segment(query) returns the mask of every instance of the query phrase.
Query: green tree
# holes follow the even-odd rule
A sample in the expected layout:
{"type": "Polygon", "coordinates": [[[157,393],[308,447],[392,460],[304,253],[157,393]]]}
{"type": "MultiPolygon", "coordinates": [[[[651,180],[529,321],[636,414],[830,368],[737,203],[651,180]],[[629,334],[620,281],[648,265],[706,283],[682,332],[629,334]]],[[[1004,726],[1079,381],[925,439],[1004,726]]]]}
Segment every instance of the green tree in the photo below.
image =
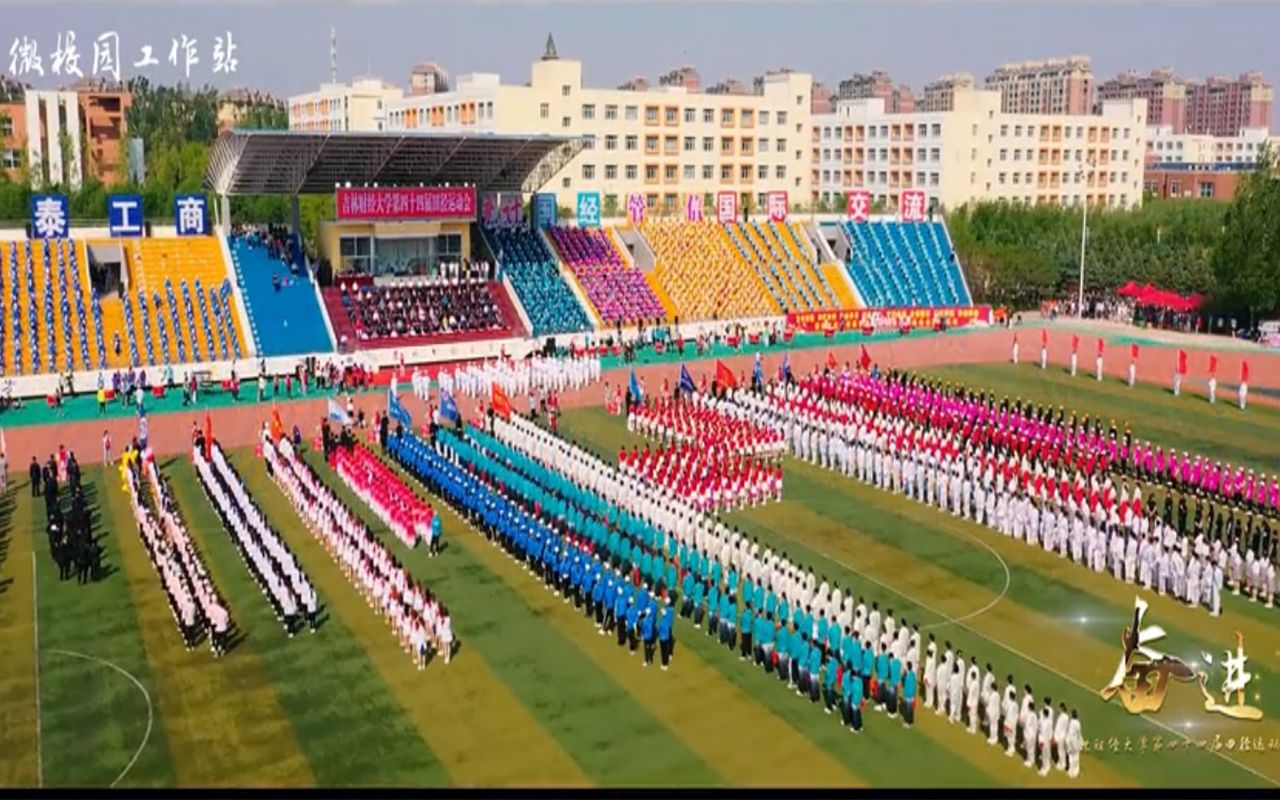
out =
{"type": "Polygon", "coordinates": [[[1273,152],[1265,150],[1259,159],[1256,169],[1241,181],[1225,217],[1223,233],[1212,256],[1212,271],[1218,286],[1217,305],[1224,310],[1235,312],[1248,312],[1251,323],[1261,315],[1275,311],[1280,305],[1280,221],[1280,172],[1273,152]]]}

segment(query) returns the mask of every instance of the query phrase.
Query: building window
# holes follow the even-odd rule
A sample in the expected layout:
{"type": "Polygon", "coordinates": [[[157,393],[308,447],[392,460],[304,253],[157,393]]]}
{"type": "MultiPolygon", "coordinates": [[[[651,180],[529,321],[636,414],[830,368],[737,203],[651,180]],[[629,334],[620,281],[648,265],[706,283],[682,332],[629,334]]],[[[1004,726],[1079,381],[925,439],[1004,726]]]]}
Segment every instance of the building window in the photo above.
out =
{"type": "Polygon", "coordinates": [[[669,182],[676,180],[676,165],[666,165],[664,168],[664,179],[669,182]]]}
{"type": "Polygon", "coordinates": [[[3,151],[3,161],[0,165],[5,169],[18,169],[21,163],[21,151],[17,149],[7,149],[3,151]]]}
{"type": "Polygon", "coordinates": [[[999,160],[1003,162],[1007,160],[1007,149],[1003,148],[999,150],[999,160]]]}
{"type": "Polygon", "coordinates": [[[1014,129],[1014,137],[1022,137],[1022,125],[1016,125],[1014,129]]]}
{"type": "Polygon", "coordinates": [[[563,116],[562,119],[562,128],[569,128],[571,124],[571,120],[569,116],[563,116]]]}
{"type": "Polygon", "coordinates": [[[626,165],[625,170],[625,176],[626,180],[631,181],[637,180],[638,169],[636,165],[626,165]]]}
{"type": "Polygon", "coordinates": [[[1004,137],[1008,137],[1008,124],[1002,124],[1000,128],[1000,136],[1004,137]]]}
{"type": "Polygon", "coordinates": [[[571,86],[567,84],[562,85],[562,97],[569,97],[571,90],[571,86]]]}
{"type": "Polygon", "coordinates": [[[1021,150],[1015,148],[1013,151],[1013,161],[1020,161],[1022,152],[1021,150]]]}
{"type": "Polygon", "coordinates": [[[672,135],[664,139],[664,153],[671,155],[675,155],[678,150],[678,139],[672,135]]]}
{"type": "Polygon", "coordinates": [[[740,146],[740,151],[742,155],[748,156],[752,154],[753,139],[745,137],[741,139],[740,146]]]}
{"type": "Polygon", "coordinates": [[[625,136],[625,149],[628,151],[635,151],[638,147],[638,136],[634,134],[630,134],[625,136]]]}
{"type": "Polygon", "coordinates": [[[693,180],[695,177],[695,167],[689,164],[683,165],[683,180],[693,180]]]}
{"type": "MultiPolygon", "coordinates": [[[[759,165],[757,168],[757,176],[759,180],[766,180],[768,177],[768,165],[759,165]]],[[[744,178],[749,176],[749,167],[744,167],[744,178]]]]}
{"type": "Polygon", "coordinates": [[[705,124],[714,124],[714,110],[709,108],[703,108],[702,121],[705,124]]]}
{"type": "Polygon", "coordinates": [[[564,177],[562,180],[562,188],[568,189],[571,185],[571,179],[568,177],[564,177]]]}
{"type": "Polygon", "coordinates": [[[617,180],[617,166],[614,164],[605,165],[605,180],[617,180]]]}
{"type": "Polygon", "coordinates": [[[702,180],[712,180],[714,177],[714,169],[712,165],[704,165],[702,168],[702,180]]]}
{"type": "Polygon", "coordinates": [[[724,126],[732,126],[734,123],[734,113],[732,109],[722,109],[721,114],[721,124],[724,126]]]}
{"type": "Polygon", "coordinates": [[[596,139],[595,135],[587,135],[583,137],[584,149],[587,150],[594,150],[595,148],[596,139]]]}
{"type": "Polygon", "coordinates": [[[657,169],[656,165],[646,165],[645,169],[646,181],[653,181],[657,180],[657,169]]]}
{"type": "Polygon", "coordinates": [[[940,181],[939,175],[936,171],[930,174],[930,186],[937,187],[940,181]]]}
{"type": "Polygon", "coordinates": [[[549,119],[549,103],[544,102],[540,104],[540,119],[549,119]]]}
{"type": "Polygon", "coordinates": [[[585,180],[594,180],[595,176],[595,166],[591,164],[584,164],[582,168],[582,178],[585,180]]]}
{"type": "Polygon", "coordinates": [[[702,143],[703,147],[702,146],[703,151],[709,153],[714,151],[714,137],[703,137],[702,143]]]}
{"type": "Polygon", "coordinates": [[[784,109],[777,112],[777,125],[783,126],[787,124],[787,113],[784,109]]]}
{"type": "Polygon", "coordinates": [[[732,180],[732,168],[728,165],[722,165],[720,170],[721,174],[721,182],[728,182],[732,180]]]}
{"type": "Polygon", "coordinates": [[[583,104],[581,108],[581,113],[583,120],[595,120],[595,104],[583,104]]]}
{"type": "Polygon", "coordinates": [[[761,110],[759,113],[759,121],[762,126],[769,124],[770,112],[766,110],[761,110]]]}
{"type": "MultiPolygon", "coordinates": [[[[1016,185],[1020,184],[1020,173],[1014,172],[1012,175],[1012,183],[1016,185]]],[[[1003,173],[1002,176],[1003,178],[1003,173]]]]}
{"type": "Polygon", "coordinates": [[[721,147],[720,149],[722,154],[731,154],[733,151],[733,139],[730,137],[721,137],[721,147]]]}
{"type": "Polygon", "coordinates": [[[751,176],[751,167],[748,165],[741,165],[740,170],[740,180],[744,182],[750,180],[751,176]]]}
{"type": "Polygon", "coordinates": [[[1170,197],[1181,197],[1181,182],[1178,180],[1174,180],[1170,182],[1170,197]]]}
{"type": "Polygon", "coordinates": [[[678,109],[673,107],[669,107],[665,109],[664,114],[665,123],[669,125],[673,125],[677,123],[678,117],[678,109]]]}
{"type": "Polygon", "coordinates": [[[683,112],[683,121],[688,124],[693,124],[696,120],[696,111],[692,108],[686,108],[683,112]]]}
{"type": "Polygon", "coordinates": [[[656,153],[658,149],[658,136],[646,136],[645,145],[645,153],[656,153]]]}
{"type": "Polygon", "coordinates": [[[645,117],[646,124],[656,124],[658,121],[658,108],[655,106],[646,106],[645,117]]]}
{"type": "Polygon", "coordinates": [[[752,110],[748,109],[744,109],[740,111],[741,122],[745,126],[753,125],[754,117],[752,110]]]}
{"type": "Polygon", "coordinates": [[[633,122],[638,120],[638,106],[629,105],[625,107],[625,121],[633,122]]]}
{"type": "Polygon", "coordinates": [[[786,165],[777,165],[775,168],[775,178],[781,180],[786,178],[786,165]]]}
{"type": "Polygon", "coordinates": [[[617,120],[618,112],[618,106],[613,104],[609,104],[605,106],[605,120],[617,120]]]}
{"type": "Polygon", "coordinates": [[[683,140],[683,150],[686,152],[692,152],[695,150],[696,142],[695,137],[687,136],[683,140]]]}
{"type": "Polygon", "coordinates": [[[609,151],[617,150],[618,138],[616,134],[607,134],[605,138],[605,149],[609,151]]]}
{"type": "Polygon", "coordinates": [[[776,152],[784,153],[787,147],[785,138],[779,138],[776,142],[776,152]]]}
{"type": "Polygon", "coordinates": [[[769,139],[761,136],[757,141],[757,148],[758,152],[763,153],[769,152],[769,139]]]}

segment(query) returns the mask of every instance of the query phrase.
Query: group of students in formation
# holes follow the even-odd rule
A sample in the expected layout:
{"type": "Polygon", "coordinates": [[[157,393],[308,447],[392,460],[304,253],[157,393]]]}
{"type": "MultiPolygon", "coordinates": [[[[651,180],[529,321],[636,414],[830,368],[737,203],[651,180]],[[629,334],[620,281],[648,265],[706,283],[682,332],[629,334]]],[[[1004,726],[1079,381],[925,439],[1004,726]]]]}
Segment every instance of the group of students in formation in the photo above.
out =
{"type": "MultiPolygon", "coordinates": [[[[635,654],[643,643],[643,664],[648,666],[659,653],[663,670],[669,666],[674,653],[674,614],[670,599],[662,600],[663,563],[640,545],[641,529],[652,532],[621,498],[591,493],[563,478],[566,463],[548,463],[498,436],[469,427],[465,436],[446,429],[433,429],[431,441],[424,441],[405,431],[389,442],[389,452],[435,494],[451,502],[468,521],[565,600],[593,619],[601,635],[616,635],[618,645],[635,654]],[[615,523],[611,533],[606,517],[615,523]]],[[[495,416],[495,428],[513,430],[495,416]]],[[[514,415],[511,419],[536,430],[531,424],[514,415]]]]}
{"type": "Polygon", "coordinates": [[[56,455],[52,453],[43,467],[32,457],[29,472],[33,497],[43,496],[46,514],[46,530],[53,558],[58,567],[60,581],[74,577],[81,585],[97,579],[101,574],[102,548],[93,535],[91,514],[81,481],[81,472],[74,454],[61,445],[56,455]],[[64,511],[63,498],[70,495],[70,507],[64,511]],[[65,494],[61,489],[62,485],[68,489],[65,494]]]}
{"type": "Polygon", "coordinates": [[[664,395],[632,404],[627,413],[627,430],[659,441],[657,449],[633,447],[630,453],[621,447],[618,457],[619,469],[641,478],[674,489],[702,513],[716,513],[781,500],[783,476],[780,459],[786,444],[777,432],[740,417],[735,407],[721,407],[720,401],[701,394],[669,396],[664,395]]]}
{"type": "MultiPolygon", "coordinates": [[[[523,359],[502,358],[465,364],[451,369],[442,369],[435,378],[441,392],[475,398],[488,398],[494,385],[500,386],[510,398],[535,394],[562,393],[569,389],[581,389],[601,380],[601,362],[598,357],[582,354],[563,356],[533,355],[523,359]]],[[[431,378],[425,371],[417,370],[412,375],[412,387],[415,395],[427,402],[431,400],[430,390],[431,378]]]]}
{"type": "Polygon", "coordinates": [[[433,554],[438,548],[440,521],[430,505],[422,500],[399,479],[383,461],[357,443],[353,442],[348,446],[331,447],[328,459],[333,470],[344,482],[375,514],[402,543],[412,548],[420,541],[427,542],[433,554]]]}
{"type": "Polygon", "coordinates": [[[384,618],[404,651],[410,655],[419,670],[424,669],[434,654],[439,654],[446,665],[450,662],[455,645],[451,619],[447,608],[401,564],[385,545],[366,527],[353,510],[344,505],[305,462],[286,436],[275,441],[265,425],[261,434],[261,450],[269,473],[291,502],[309,530],[364,598],[367,604],[384,618]]]}
{"type": "Polygon", "coordinates": [[[292,553],[253,502],[238,475],[227,461],[217,441],[207,441],[203,432],[193,441],[192,460],[201,484],[236,547],[244,564],[254,578],[287,634],[290,638],[305,624],[313,634],[317,629],[318,599],[314,588],[292,553]]]}
{"type": "Polygon", "coordinates": [[[131,446],[122,455],[119,467],[124,488],[129,496],[131,509],[149,558],[159,577],[185,645],[189,651],[195,648],[203,637],[207,637],[215,658],[224,655],[229,645],[233,623],[225,601],[215,586],[159,472],[151,449],[139,450],[131,446]]]}
{"type": "Polygon", "coordinates": [[[1114,476],[1135,449],[1129,432],[1104,431],[1100,420],[1052,418],[1052,412],[1015,401],[1002,403],[907,375],[851,374],[847,368],[840,375],[828,370],[796,380],[770,383],[762,394],[736,390],[728,395],[759,423],[784,431],[789,450],[799,458],[990,527],[1084,565],[1219,613],[1225,585],[1270,605],[1275,591],[1276,545],[1269,518],[1251,508],[1242,524],[1233,506],[1225,510],[1210,499],[1196,497],[1192,526],[1187,526],[1186,491],[1178,484],[1164,486],[1164,514],[1157,512],[1154,490],[1145,496],[1136,475],[1114,476]],[[1173,514],[1173,492],[1181,491],[1178,515],[1173,514]]]}

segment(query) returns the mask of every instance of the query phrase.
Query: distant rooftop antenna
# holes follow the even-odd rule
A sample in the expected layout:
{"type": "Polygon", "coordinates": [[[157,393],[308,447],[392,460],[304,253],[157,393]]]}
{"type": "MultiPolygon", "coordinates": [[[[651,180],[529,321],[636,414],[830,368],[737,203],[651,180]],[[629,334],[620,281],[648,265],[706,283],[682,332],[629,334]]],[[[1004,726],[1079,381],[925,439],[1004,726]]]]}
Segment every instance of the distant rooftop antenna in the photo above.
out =
{"type": "Polygon", "coordinates": [[[330,61],[330,73],[331,83],[338,83],[337,51],[337,38],[336,27],[331,26],[330,61]]]}

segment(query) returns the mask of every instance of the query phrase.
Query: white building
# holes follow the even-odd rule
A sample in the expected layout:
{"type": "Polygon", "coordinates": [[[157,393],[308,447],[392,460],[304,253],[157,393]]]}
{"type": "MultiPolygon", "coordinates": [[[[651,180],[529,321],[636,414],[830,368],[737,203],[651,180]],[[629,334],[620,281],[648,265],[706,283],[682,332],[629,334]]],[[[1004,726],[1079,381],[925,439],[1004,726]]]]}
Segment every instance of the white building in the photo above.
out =
{"type": "Polygon", "coordinates": [[[840,101],[834,113],[814,116],[812,150],[814,201],[839,204],[846,192],[863,188],[888,210],[896,210],[902,190],[924,190],[929,207],[955,208],[975,200],[1004,200],[1026,204],[1079,205],[1086,197],[1090,204],[1121,208],[1140,205],[1142,198],[1146,100],[1105,101],[1100,115],[1002,113],[1000,92],[956,87],[950,111],[886,114],[883,99],[840,101]]]}
{"type": "Polygon", "coordinates": [[[27,90],[25,94],[25,122],[27,157],[34,183],[66,186],[77,191],[82,185],[83,174],[80,108],[78,96],[75,91],[43,91],[27,90]]]}
{"type": "Polygon", "coordinates": [[[1270,136],[1267,128],[1244,128],[1235,136],[1225,137],[1206,134],[1175,134],[1171,125],[1148,128],[1147,155],[1151,164],[1184,164],[1203,165],[1228,164],[1254,164],[1266,145],[1270,144],[1273,150],[1280,146],[1280,136],[1270,136]]]}
{"type": "Polygon", "coordinates": [[[350,84],[330,83],[321,85],[318,91],[290,97],[288,103],[290,131],[344,131],[371,132],[384,130],[389,102],[403,97],[403,91],[399,88],[375,78],[360,78],[350,84]]]}

